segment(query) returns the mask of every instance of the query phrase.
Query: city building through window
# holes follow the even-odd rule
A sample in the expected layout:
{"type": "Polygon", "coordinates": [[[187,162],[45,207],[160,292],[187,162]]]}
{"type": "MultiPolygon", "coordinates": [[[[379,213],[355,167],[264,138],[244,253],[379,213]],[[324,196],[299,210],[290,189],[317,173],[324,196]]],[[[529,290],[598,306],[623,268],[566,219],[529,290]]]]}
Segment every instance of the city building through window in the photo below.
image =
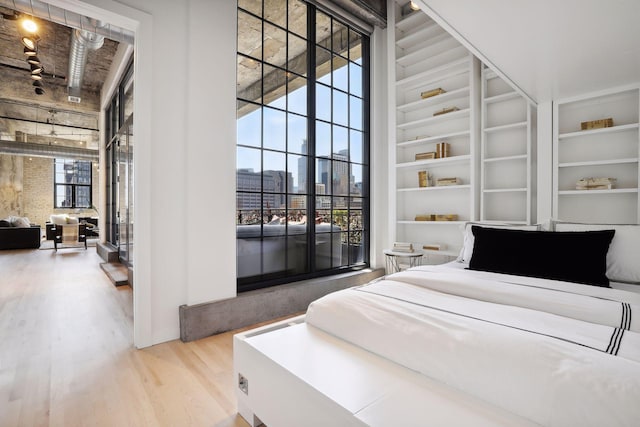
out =
{"type": "Polygon", "coordinates": [[[367,266],[369,241],[369,103],[369,37],[348,23],[302,0],[238,0],[237,100],[237,243],[238,287],[240,291],[367,266]]]}
{"type": "Polygon", "coordinates": [[[88,208],[92,206],[92,163],[87,161],[82,161],[63,159],[54,159],[54,179],[55,183],[54,200],[54,208],[88,208]]]}

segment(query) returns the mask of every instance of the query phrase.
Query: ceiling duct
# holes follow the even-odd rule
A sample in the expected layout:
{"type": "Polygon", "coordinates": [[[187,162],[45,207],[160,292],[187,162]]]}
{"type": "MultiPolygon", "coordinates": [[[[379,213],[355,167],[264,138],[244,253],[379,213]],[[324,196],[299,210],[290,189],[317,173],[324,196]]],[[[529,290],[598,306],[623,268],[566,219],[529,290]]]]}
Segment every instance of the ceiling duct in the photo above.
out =
{"type": "Polygon", "coordinates": [[[30,157],[60,158],[98,162],[99,158],[99,154],[97,150],[92,150],[88,149],[54,145],[48,145],[33,143],[28,143],[12,141],[0,140],[0,154],[5,154],[30,157]]]}
{"type": "Polygon", "coordinates": [[[100,23],[95,20],[46,3],[38,0],[0,0],[0,6],[28,14],[32,16],[77,29],[91,32],[97,34],[114,41],[134,45],[134,32],[109,24],[100,25],[100,23]]]}
{"type": "Polygon", "coordinates": [[[71,40],[71,44],[69,54],[69,65],[67,77],[68,99],[72,102],[80,102],[81,98],[81,92],[82,82],[84,75],[89,51],[96,50],[103,46],[104,41],[104,37],[95,33],[84,30],[75,29],[72,33],[71,40]]]}

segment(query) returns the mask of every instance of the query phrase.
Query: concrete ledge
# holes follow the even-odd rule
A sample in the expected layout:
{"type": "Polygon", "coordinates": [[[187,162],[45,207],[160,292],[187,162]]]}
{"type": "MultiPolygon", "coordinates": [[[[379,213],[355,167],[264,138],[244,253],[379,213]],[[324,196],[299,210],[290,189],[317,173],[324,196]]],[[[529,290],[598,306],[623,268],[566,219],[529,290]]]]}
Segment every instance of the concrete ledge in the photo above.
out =
{"type": "Polygon", "coordinates": [[[115,248],[111,245],[106,243],[102,243],[98,242],[96,245],[96,250],[98,254],[104,261],[108,263],[115,262],[119,262],[118,252],[117,248],[115,248]]]}
{"type": "Polygon", "coordinates": [[[302,281],[243,293],[234,298],[191,306],[183,305],[179,307],[180,337],[183,342],[191,341],[273,319],[306,311],[309,304],[313,301],[331,292],[366,283],[384,275],[384,269],[369,269],[360,271],[302,281]]]}

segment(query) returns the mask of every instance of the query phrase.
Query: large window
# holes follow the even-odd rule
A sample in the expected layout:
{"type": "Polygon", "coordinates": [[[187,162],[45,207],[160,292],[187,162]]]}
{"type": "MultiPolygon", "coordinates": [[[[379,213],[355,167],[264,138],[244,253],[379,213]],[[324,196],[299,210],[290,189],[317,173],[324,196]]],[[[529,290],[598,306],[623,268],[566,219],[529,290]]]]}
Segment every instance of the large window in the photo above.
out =
{"type": "Polygon", "coordinates": [[[368,264],[369,153],[368,148],[369,41],[367,36],[348,24],[301,0],[238,0],[237,106],[237,241],[238,285],[239,291],[362,267],[368,264]]]}
{"type": "Polygon", "coordinates": [[[92,162],[63,159],[54,159],[54,181],[55,179],[54,204],[54,208],[89,208],[92,204],[92,162]]]}

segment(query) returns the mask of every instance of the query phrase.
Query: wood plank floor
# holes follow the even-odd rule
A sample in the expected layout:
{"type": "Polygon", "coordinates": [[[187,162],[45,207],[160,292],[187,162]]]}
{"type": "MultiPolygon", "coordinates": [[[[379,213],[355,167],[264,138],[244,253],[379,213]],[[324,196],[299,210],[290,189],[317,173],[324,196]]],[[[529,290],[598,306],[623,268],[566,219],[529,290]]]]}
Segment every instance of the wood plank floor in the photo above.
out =
{"type": "Polygon", "coordinates": [[[130,286],[114,287],[99,267],[100,259],[93,249],[79,249],[0,251],[0,426],[248,426],[236,413],[232,364],[232,332],[189,343],[173,341],[142,350],[134,349],[132,339],[132,292],[130,286]]]}

